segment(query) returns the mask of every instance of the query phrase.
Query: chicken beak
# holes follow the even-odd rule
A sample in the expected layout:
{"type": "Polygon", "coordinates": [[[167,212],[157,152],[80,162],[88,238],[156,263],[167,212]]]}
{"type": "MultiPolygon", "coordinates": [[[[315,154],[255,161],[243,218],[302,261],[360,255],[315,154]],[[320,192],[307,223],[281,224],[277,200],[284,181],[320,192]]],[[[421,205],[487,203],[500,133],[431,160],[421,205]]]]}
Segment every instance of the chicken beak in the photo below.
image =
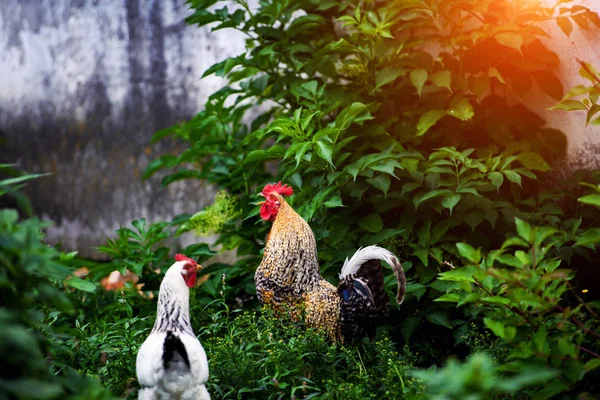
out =
{"type": "Polygon", "coordinates": [[[199,271],[203,268],[202,265],[198,264],[196,266],[196,271],[199,271]]]}

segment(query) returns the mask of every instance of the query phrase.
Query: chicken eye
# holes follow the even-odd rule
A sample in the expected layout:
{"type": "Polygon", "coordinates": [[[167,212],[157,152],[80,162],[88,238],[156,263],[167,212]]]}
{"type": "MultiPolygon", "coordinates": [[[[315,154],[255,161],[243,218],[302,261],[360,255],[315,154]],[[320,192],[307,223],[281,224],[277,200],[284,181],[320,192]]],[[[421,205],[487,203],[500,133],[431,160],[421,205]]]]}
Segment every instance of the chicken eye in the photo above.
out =
{"type": "Polygon", "coordinates": [[[190,264],[186,264],[181,271],[182,275],[186,275],[190,272],[193,271],[193,266],[190,264]]]}
{"type": "Polygon", "coordinates": [[[270,195],[269,198],[269,199],[273,201],[277,199],[276,198],[274,195],[270,195]]]}

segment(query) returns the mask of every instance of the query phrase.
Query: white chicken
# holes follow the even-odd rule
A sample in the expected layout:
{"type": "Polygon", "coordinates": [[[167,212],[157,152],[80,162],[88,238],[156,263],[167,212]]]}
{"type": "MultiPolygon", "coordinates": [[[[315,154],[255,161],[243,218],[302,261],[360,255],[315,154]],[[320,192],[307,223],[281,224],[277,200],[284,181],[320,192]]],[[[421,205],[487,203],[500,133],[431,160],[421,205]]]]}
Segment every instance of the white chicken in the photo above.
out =
{"type": "Polygon", "coordinates": [[[209,400],[210,396],[205,387],[209,373],[207,359],[204,349],[194,334],[190,323],[189,306],[189,288],[195,287],[197,262],[179,253],[175,258],[176,262],[167,271],[160,286],[156,320],[152,331],[138,352],[136,363],[136,374],[141,387],[137,400],[209,400]]]}

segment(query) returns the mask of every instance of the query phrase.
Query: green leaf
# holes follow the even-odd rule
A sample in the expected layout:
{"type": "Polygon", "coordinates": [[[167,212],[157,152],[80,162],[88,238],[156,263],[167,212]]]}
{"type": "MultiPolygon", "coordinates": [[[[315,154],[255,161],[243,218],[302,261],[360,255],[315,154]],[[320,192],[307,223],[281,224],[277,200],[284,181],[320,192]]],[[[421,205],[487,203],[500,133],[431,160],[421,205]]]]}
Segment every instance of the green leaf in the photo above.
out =
{"type": "Polygon", "coordinates": [[[439,279],[444,281],[463,282],[474,283],[476,279],[475,280],[475,275],[479,272],[478,268],[472,265],[467,265],[467,266],[455,269],[441,273],[438,276],[439,279]]]}
{"type": "Polygon", "coordinates": [[[460,200],[462,195],[456,194],[444,198],[442,201],[442,206],[449,209],[451,215],[453,209],[460,200]]]}
{"type": "Polygon", "coordinates": [[[547,108],[547,110],[555,110],[557,109],[569,111],[580,110],[586,110],[587,112],[588,108],[580,101],[574,100],[562,100],[562,101],[551,107],[547,108]]]}
{"type": "Polygon", "coordinates": [[[361,123],[367,120],[373,119],[370,110],[373,104],[365,104],[358,102],[354,102],[342,110],[338,115],[335,122],[335,126],[341,130],[347,129],[353,123],[361,123]]]}
{"type": "Polygon", "coordinates": [[[531,226],[528,223],[517,217],[515,217],[515,223],[517,230],[517,232],[521,238],[530,243],[532,242],[531,232],[532,232],[531,226]]]}
{"type": "Polygon", "coordinates": [[[523,43],[523,38],[518,34],[514,32],[504,32],[502,33],[498,33],[493,37],[502,45],[511,48],[515,49],[521,53],[521,47],[523,43]]]}
{"type": "Polygon", "coordinates": [[[371,184],[374,187],[380,190],[385,194],[383,195],[387,195],[389,189],[391,184],[391,179],[389,175],[379,175],[375,178],[369,179],[366,181],[371,184]]]}
{"type": "Polygon", "coordinates": [[[313,135],[312,142],[316,142],[321,139],[325,137],[329,137],[332,141],[339,133],[341,129],[334,127],[327,127],[325,128],[320,130],[316,133],[313,135]]]}
{"type": "Polygon", "coordinates": [[[414,204],[416,208],[421,204],[426,201],[433,198],[453,195],[454,194],[450,191],[445,189],[441,189],[437,190],[433,190],[428,192],[421,196],[416,196],[413,200],[413,204],[414,204]]]}
{"type": "Polygon", "coordinates": [[[546,327],[545,326],[541,326],[533,336],[532,339],[533,345],[535,346],[535,350],[540,353],[545,353],[548,346],[547,338],[548,332],[546,327]]]}
{"type": "Polygon", "coordinates": [[[259,149],[258,150],[254,150],[248,153],[244,159],[244,164],[246,163],[250,163],[264,160],[268,158],[267,153],[265,150],[259,149]]]}
{"type": "Polygon", "coordinates": [[[491,183],[496,187],[498,193],[500,187],[502,184],[504,180],[502,173],[498,172],[493,172],[488,175],[488,179],[489,178],[491,183]]]}
{"type": "Polygon", "coordinates": [[[318,83],[315,79],[310,81],[302,84],[301,87],[311,94],[313,98],[316,98],[317,94],[318,83]]]}
{"type": "Polygon", "coordinates": [[[302,130],[302,131],[306,131],[309,125],[313,118],[317,113],[318,112],[314,112],[304,117],[301,122],[300,126],[302,130]]]}
{"type": "Polygon", "coordinates": [[[0,180],[0,185],[4,186],[13,185],[27,181],[33,179],[40,177],[51,175],[51,173],[45,173],[43,174],[31,174],[5,179],[1,181],[0,180]]]}
{"type": "Polygon", "coordinates": [[[431,75],[431,80],[435,85],[439,87],[446,88],[451,92],[452,92],[451,85],[451,75],[450,71],[446,70],[442,70],[444,71],[438,71],[431,75]]]}
{"type": "Polygon", "coordinates": [[[327,208],[330,208],[343,207],[343,204],[341,199],[339,195],[336,195],[327,201],[322,204],[327,208]]]}
{"type": "Polygon", "coordinates": [[[404,228],[398,229],[394,229],[386,228],[372,234],[368,234],[363,236],[359,242],[360,246],[366,246],[380,243],[385,240],[389,238],[400,234],[406,231],[404,228]]]}
{"type": "Polygon", "coordinates": [[[534,170],[538,170],[544,172],[545,172],[551,169],[547,162],[543,158],[543,157],[536,153],[532,152],[525,152],[521,153],[517,156],[519,161],[519,162],[527,168],[534,170]]]}
{"type": "Polygon", "coordinates": [[[382,230],[384,225],[381,216],[377,214],[371,214],[364,218],[359,221],[359,226],[363,229],[369,232],[374,233],[382,230]]]}
{"type": "Polygon", "coordinates": [[[481,261],[481,254],[480,250],[476,250],[469,244],[464,242],[460,242],[455,244],[461,257],[465,258],[471,262],[477,264],[481,261]]]}
{"type": "Polygon", "coordinates": [[[302,146],[296,151],[295,155],[296,167],[298,167],[303,157],[306,153],[312,146],[311,142],[306,142],[302,144],[302,146]]]}
{"type": "Polygon", "coordinates": [[[466,121],[470,119],[474,116],[474,110],[468,99],[460,96],[456,96],[451,102],[450,107],[447,111],[447,114],[459,119],[462,121],[466,121]]]}
{"type": "Polygon", "coordinates": [[[593,189],[595,192],[600,193],[600,184],[590,184],[586,182],[579,182],[579,185],[587,187],[593,189]]]}
{"type": "Polygon", "coordinates": [[[554,379],[548,383],[541,389],[537,393],[535,397],[537,399],[549,399],[558,394],[564,391],[569,389],[569,386],[560,379],[554,379]]]}
{"type": "Polygon", "coordinates": [[[60,256],[60,261],[65,262],[73,260],[78,253],[78,251],[72,251],[74,252],[65,253],[61,253],[60,256]]]}
{"type": "Polygon", "coordinates": [[[205,9],[200,8],[195,11],[192,15],[188,16],[185,20],[186,23],[191,24],[198,24],[196,25],[201,26],[224,19],[220,16],[212,13],[205,9]]]}
{"type": "Polygon", "coordinates": [[[226,61],[225,59],[225,64],[223,69],[223,73],[226,74],[231,71],[234,67],[241,64],[243,60],[243,59],[236,57],[232,58],[228,58],[226,61]]]}
{"type": "Polygon", "coordinates": [[[344,138],[334,145],[334,154],[336,155],[347,145],[358,137],[359,136],[350,136],[344,138]]]}
{"type": "Polygon", "coordinates": [[[376,88],[378,88],[392,82],[405,73],[404,69],[393,67],[388,67],[376,72],[375,78],[376,88]]]}
{"type": "Polygon", "coordinates": [[[412,84],[417,90],[419,97],[421,96],[421,92],[424,85],[427,80],[428,76],[428,74],[427,70],[423,69],[415,69],[417,70],[412,70],[409,75],[409,79],[412,84]]]}
{"type": "Polygon", "coordinates": [[[428,111],[421,115],[418,122],[416,127],[417,129],[417,136],[421,136],[425,134],[433,125],[447,113],[443,110],[439,109],[434,109],[428,111]]]}
{"type": "Polygon", "coordinates": [[[520,186],[522,186],[522,183],[521,176],[517,173],[511,170],[506,170],[502,172],[504,173],[504,174],[508,180],[519,185],[520,186]]]}
{"type": "Polygon", "coordinates": [[[592,104],[587,113],[586,118],[586,126],[588,125],[594,116],[600,112],[600,105],[596,104],[592,104]]]}
{"type": "Polygon", "coordinates": [[[534,237],[535,235],[534,245],[539,246],[548,238],[554,235],[559,232],[557,229],[551,227],[545,226],[543,227],[538,227],[534,230],[535,234],[534,237]]]}
{"type": "Polygon", "coordinates": [[[71,277],[65,281],[66,284],[76,289],[87,292],[94,292],[96,289],[96,285],[93,283],[74,276],[71,277]]]}
{"type": "Polygon", "coordinates": [[[477,226],[483,221],[484,215],[482,211],[478,210],[474,211],[472,211],[468,213],[464,216],[464,219],[467,224],[471,228],[472,232],[474,232],[477,226]]]}
{"type": "Polygon", "coordinates": [[[599,207],[600,207],[600,194],[591,194],[578,198],[578,202],[580,202],[584,204],[593,205],[599,207]]]}
{"type": "Polygon", "coordinates": [[[509,254],[501,254],[496,256],[495,255],[495,259],[500,262],[507,265],[517,268],[522,268],[524,267],[524,263],[514,256],[509,254]]]}
{"type": "Polygon", "coordinates": [[[434,300],[434,301],[439,302],[458,302],[459,298],[459,294],[457,293],[448,293],[441,296],[434,300]]]}
{"type": "Polygon", "coordinates": [[[497,336],[503,339],[508,340],[512,340],[516,335],[516,328],[513,326],[506,326],[500,321],[485,317],[484,320],[485,325],[497,336]]]}
{"type": "Polygon", "coordinates": [[[572,357],[576,357],[578,352],[578,346],[572,342],[571,338],[564,336],[560,336],[557,341],[557,349],[560,355],[568,356],[572,357]]]}
{"type": "Polygon", "coordinates": [[[428,247],[430,243],[431,235],[431,222],[432,221],[428,220],[418,229],[417,234],[419,244],[424,247],[428,247]]]}
{"type": "Polygon", "coordinates": [[[502,249],[513,246],[528,247],[529,247],[529,241],[524,241],[524,240],[520,238],[515,236],[515,237],[508,238],[508,239],[504,241],[502,245],[502,249]]]}
{"type": "Polygon", "coordinates": [[[318,156],[322,159],[326,161],[332,166],[334,166],[332,159],[332,144],[323,140],[321,140],[315,143],[315,150],[318,156]]]}
{"type": "Polygon", "coordinates": [[[283,158],[284,160],[291,156],[291,155],[295,155],[296,153],[306,142],[302,142],[298,141],[291,144],[291,145],[286,151],[283,158]]]}
{"type": "Polygon", "coordinates": [[[588,372],[597,368],[600,367],[600,358],[595,358],[585,363],[584,368],[585,371],[588,372]]]}
{"type": "Polygon", "coordinates": [[[384,162],[370,166],[369,169],[387,174],[394,177],[398,179],[394,172],[396,168],[398,168],[402,169],[402,166],[399,161],[395,160],[385,160],[384,162]]]}
{"type": "Polygon", "coordinates": [[[579,246],[586,246],[595,245],[600,243],[600,228],[590,228],[583,233],[577,240],[575,244],[579,246]]]}
{"type": "Polygon", "coordinates": [[[412,335],[415,331],[421,321],[421,317],[410,315],[403,319],[401,324],[400,331],[404,340],[408,343],[412,335]]]}
{"type": "Polygon", "coordinates": [[[424,313],[427,320],[434,324],[442,326],[449,328],[452,328],[452,325],[450,319],[449,311],[444,309],[433,309],[424,313]]]}

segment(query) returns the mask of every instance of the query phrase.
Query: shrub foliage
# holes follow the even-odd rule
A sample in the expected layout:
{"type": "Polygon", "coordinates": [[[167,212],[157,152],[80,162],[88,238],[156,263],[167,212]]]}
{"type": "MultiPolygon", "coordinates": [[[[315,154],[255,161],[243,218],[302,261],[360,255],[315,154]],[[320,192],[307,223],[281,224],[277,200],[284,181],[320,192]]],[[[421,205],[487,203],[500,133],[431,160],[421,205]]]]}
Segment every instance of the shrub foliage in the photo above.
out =
{"type": "MultiPolygon", "coordinates": [[[[146,178],[162,168],[171,170],[162,183],[194,178],[207,180],[239,197],[240,217],[223,224],[217,243],[227,250],[235,249],[240,257],[232,266],[218,265],[238,287],[253,295],[252,272],[259,262],[268,226],[259,222],[256,193],[267,182],[280,179],[294,186],[293,206],[311,225],[317,237],[322,274],[334,280],[342,260],[358,247],[379,242],[399,254],[410,278],[405,305],[388,320],[394,341],[422,350],[417,364],[430,365],[462,351],[471,323],[496,335],[494,345],[505,349],[497,359],[506,374],[520,373],[542,364],[552,370],[545,377],[561,376],[538,394],[545,397],[565,390],[586,390],[592,380],[584,378],[597,366],[598,353],[596,304],[580,297],[572,262],[587,264],[598,241],[595,212],[576,205],[581,192],[574,184],[560,190],[548,189],[546,174],[552,163],[566,156],[565,134],[545,126],[545,121],[526,107],[522,98],[535,88],[559,102],[565,91],[555,74],[562,61],[545,44],[548,24],[556,24],[568,36],[575,25],[587,31],[600,23],[597,15],[583,6],[559,4],[551,7],[534,2],[483,0],[361,2],[323,1],[268,1],[254,6],[242,1],[192,0],[189,24],[240,30],[246,37],[246,51],[210,67],[204,74],[225,77],[229,84],[211,95],[205,107],[194,119],[155,134],[154,142],[171,136],[189,145],[180,155],[163,155],[148,166],[146,178]]],[[[586,87],[588,109],[597,101],[597,88],[586,87]]]]}

